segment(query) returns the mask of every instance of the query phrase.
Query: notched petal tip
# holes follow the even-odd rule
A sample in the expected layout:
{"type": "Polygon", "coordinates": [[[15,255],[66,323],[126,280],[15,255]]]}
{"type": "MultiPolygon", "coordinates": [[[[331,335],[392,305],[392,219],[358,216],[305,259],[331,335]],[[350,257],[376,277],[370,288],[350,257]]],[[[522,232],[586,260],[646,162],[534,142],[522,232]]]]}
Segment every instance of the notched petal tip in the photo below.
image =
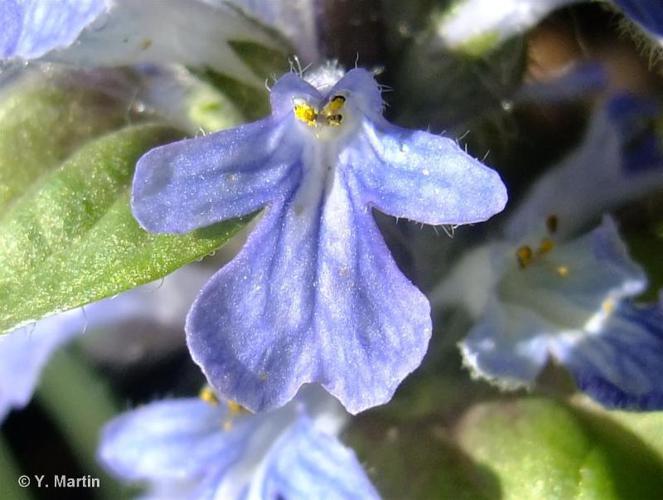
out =
{"type": "Polygon", "coordinates": [[[281,406],[291,399],[303,383],[319,383],[339,399],[350,412],[356,413],[388,401],[401,381],[420,364],[426,351],[431,332],[430,307],[425,297],[401,274],[389,253],[370,214],[352,203],[348,192],[335,186],[329,194],[322,215],[315,206],[299,211],[296,199],[291,206],[270,207],[238,256],[204,287],[191,309],[186,325],[187,339],[192,356],[221,395],[257,412],[281,406]]]}

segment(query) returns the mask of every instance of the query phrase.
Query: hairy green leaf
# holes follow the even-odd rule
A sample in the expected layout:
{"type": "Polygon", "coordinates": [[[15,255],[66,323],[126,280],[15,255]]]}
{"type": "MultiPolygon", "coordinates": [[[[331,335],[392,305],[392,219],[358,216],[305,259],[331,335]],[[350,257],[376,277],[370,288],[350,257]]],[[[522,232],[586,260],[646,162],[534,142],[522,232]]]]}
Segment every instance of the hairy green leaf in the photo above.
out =
{"type": "Polygon", "coordinates": [[[150,234],[139,228],[130,211],[128,193],[136,161],[144,152],[157,145],[177,138],[179,134],[172,129],[158,125],[145,124],[131,127],[109,134],[88,144],[75,153],[59,168],[26,191],[0,219],[0,331],[6,331],[54,312],[66,310],[113,295],[141,284],[160,278],[185,264],[211,253],[233,235],[243,225],[241,221],[231,221],[183,236],[150,234]]]}
{"type": "Polygon", "coordinates": [[[33,75],[22,79],[3,93],[0,102],[0,213],[4,212],[11,203],[40,176],[56,167],[83,143],[105,131],[121,126],[126,119],[126,108],[119,105],[116,99],[90,88],[74,88],[69,84],[56,78],[44,79],[42,75],[33,75]]]}

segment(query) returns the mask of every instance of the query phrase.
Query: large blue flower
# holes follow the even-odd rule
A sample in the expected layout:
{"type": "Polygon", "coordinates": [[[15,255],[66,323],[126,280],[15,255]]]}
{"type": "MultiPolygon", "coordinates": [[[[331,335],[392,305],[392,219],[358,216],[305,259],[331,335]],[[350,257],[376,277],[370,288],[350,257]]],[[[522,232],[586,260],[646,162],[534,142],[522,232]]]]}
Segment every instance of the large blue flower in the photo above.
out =
{"type": "Polygon", "coordinates": [[[119,478],[125,481],[148,484],[147,498],[236,499],[364,499],[368,500],[380,498],[352,452],[335,438],[345,419],[334,401],[310,391],[279,410],[253,416],[233,403],[210,403],[195,398],[164,401],[150,404],[120,416],[105,426],[98,454],[103,465],[119,478]]]}
{"type": "Polygon", "coordinates": [[[259,224],[238,256],[210,280],[194,303],[187,320],[188,341],[194,359],[220,394],[254,411],[280,406],[290,400],[304,382],[319,382],[353,413],[389,400],[401,380],[421,363],[432,330],[428,300],[398,270],[371,215],[372,206],[390,215],[432,224],[463,224],[485,220],[503,208],[507,193],[498,175],[463,152],[453,140],[428,133],[401,129],[384,121],[379,87],[369,72],[356,68],[344,76],[334,67],[325,67],[306,81],[293,73],[283,76],[271,89],[272,115],[260,121],[229,130],[156,148],[139,159],[134,180],[132,204],[135,217],[148,231],[181,233],[266,207],[259,224]]]}

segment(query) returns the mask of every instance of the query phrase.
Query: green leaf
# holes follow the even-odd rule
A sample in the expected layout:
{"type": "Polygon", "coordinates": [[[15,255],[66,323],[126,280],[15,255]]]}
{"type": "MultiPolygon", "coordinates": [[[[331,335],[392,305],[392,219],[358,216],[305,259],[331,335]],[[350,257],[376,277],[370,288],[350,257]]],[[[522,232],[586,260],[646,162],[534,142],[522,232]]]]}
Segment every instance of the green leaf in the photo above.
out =
{"type": "Polygon", "coordinates": [[[56,167],[83,143],[105,131],[121,126],[126,119],[126,106],[118,106],[118,100],[88,88],[76,88],[54,79],[23,78],[3,93],[0,102],[0,213],[4,212],[11,203],[40,176],[56,167]]]}
{"type": "Polygon", "coordinates": [[[663,461],[637,436],[609,419],[552,400],[530,398],[509,402],[480,404],[464,416],[459,427],[459,438],[464,450],[480,463],[489,467],[499,476],[502,499],[598,499],[602,500],[632,498],[642,499],[659,498],[663,487],[663,461]]]}
{"type": "Polygon", "coordinates": [[[139,228],[130,211],[128,194],[136,161],[144,152],[157,145],[177,138],[179,134],[170,128],[148,124],[129,127],[91,142],[72,155],[63,165],[36,185],[30,187],[0,219],[0,331],[6,331],[49,314],[69,309],[110,296],[161,277],[190,262],[210,254],[244,225],[241,221],[230,221],[182,236],[150,234],[139,228]]]}

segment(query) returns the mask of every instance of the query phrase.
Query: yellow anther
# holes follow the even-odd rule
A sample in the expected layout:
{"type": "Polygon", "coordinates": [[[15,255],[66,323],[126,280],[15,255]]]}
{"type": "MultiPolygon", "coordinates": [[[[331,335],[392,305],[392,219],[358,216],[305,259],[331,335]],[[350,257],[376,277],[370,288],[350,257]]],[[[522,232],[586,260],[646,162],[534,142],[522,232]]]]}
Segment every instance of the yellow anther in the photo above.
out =
{"type": "Polygon", "coordinates": [[[605,313],[608,314],[612,314],[615,310],[616,307],[615,302],[613,299],[606,299],[602,304],[602,308],[605,313]]]}
{"type": "Polygon", "coordinates": [[[226,405],[227,403],[228,412],[227,416],[223,422],[223,427],[224,431],[229,431],[232,429],[234,420],[237,417],[243,414],[248,414],[249,412],[242,406],[236,402],[231,400],[227,400],[226,405]]]}
{"type": "Polygon", "coordinates": [[[293,110],[296,118],[309,126],[313,127],[317,126],[317,120],[318,112],[314,107],[307,103],[303,101],[295,102],[293,110]]]}
{"type": "Polygon", "coordinates": [[[534,254],[531,247],[527,245],[523,245],[517,249],[516,253],[516,257],[519,265],[521,269],[526,268],[532,261],[534,257],[534,254]]]}
{"type": "Polygon", "coordinates": [[[237,402],[230,400],[227,401],[227,406],[230,414],[232,415],[236,415],[244,413],[247,413],[247,410],[237,402]]]}
{"type": "Polygon", "coordinates": [[[548,238],[543,238],[545,239],[542,239],[540,244],[537,250],[537,254],[540,255],[544,255],[548,253],[554,249],[555,245],[554,241],[548,238]]]}
{"type": "Polygon", "coordinates": [[[569,273],[569,269],[567,266],[561,265],[556,268],[556,270],[557,274],[561,277],[567,277],[569,273]]]}
{"type": "Polygon", "coordinates": [[[340,126],[343,120],[343,116],[340,112],[344,106],[346,99],[344,96],[338,95],[332,98],[323,108],[321,114],[326,120],[328,125],[333,126],[340,126]]]}
{"type": "Polygon", "coordinates": [[[557,216],[553,214],[553,215],[548,216],[546,220],[546,227],[548,231],[550,234],[554,234],[557,232],[558,228],[559,221],[557,216]]]}
{"type": "Polygon", "coordinates": [[[209,386],[205,386],[199,393],[199,398],[203,400],[203,401],[207,403],[215,406],[219,404],[219,400],[216,394],[213,389],[209,386]]]}
{"type": "Polygon", "coordinates": [[[337,95],[332,98],[325,106],[323,109],[323,114],[337,114],[343,107],[346,100],[345,96],[337,95]]]}

